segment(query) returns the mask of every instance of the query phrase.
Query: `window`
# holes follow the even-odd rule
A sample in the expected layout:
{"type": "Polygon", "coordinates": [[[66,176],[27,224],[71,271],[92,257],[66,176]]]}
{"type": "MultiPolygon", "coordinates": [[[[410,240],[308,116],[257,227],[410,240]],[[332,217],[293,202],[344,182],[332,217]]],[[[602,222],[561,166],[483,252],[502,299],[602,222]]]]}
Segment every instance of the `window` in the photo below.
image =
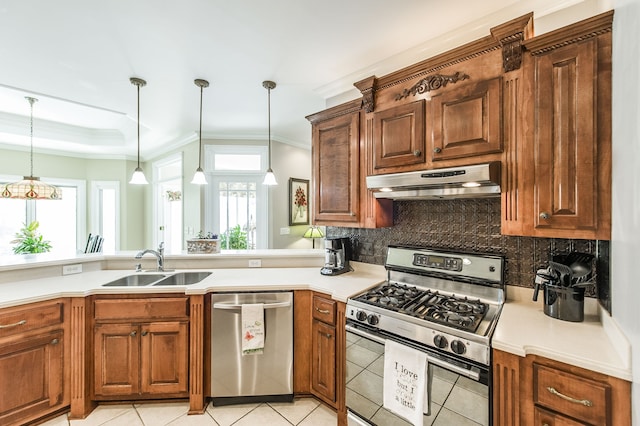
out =
{"type": "Polygon", "coordinates": [[[206,145],[205,150],[205,169],[210,183],[205,190],[205,219],[204,223],[206,230],[220,234],[222,249],[255,249],[268,247],[268,192],[266,187],[261,184],[267,164],[267,146],[232,146],[206,145]]]}
{"type": "MultiPolygon", "coordinates": [[[[84,249],[86,222],[86,186],[84,181],[61,179],[42,179],[42,180],[60,187],[63,193],[62,200],[30,200],[0,199],[0,209],[2,216],[0,223],[0,254],[12,254],[14,244],[11,243],[17,233],[24,225],[36,220],[41,224],[37,231],[46,239],[51,242],[51,252],[61,254],[76,254],[80,248],[84,249]]],[[[5,183],[22,179],[18,176],[1,176],[0,181],[5,183]]]]}
{"type": "Polygon", "coordinates": [[[154,243],[157,247],[160,242],[164,242],[166,252],[178,252],[182,251],[183,241],[182,230],[183,226],[182,177],[182,154],[176,154],[153,163],[153,184],[154,190],[153,194],[155,210],[154,225],[154,243]]]}
{"type": "Polygon", "coordinates": [[[104,239],[102,250],[110,253],[120,249],[119,239],[120,219],[120,208],[119,204],[120,196],[120,185],[119,181],[91,181],[92,207],[92,229],[91,233],[101,235],[104,239]]]}

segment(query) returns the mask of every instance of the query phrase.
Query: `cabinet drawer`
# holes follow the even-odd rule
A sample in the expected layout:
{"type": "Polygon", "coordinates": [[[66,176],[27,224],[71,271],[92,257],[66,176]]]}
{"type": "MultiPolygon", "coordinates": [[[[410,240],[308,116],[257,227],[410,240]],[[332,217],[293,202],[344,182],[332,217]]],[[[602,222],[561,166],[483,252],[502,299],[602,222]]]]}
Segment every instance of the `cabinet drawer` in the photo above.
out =
{"type": "Polygon", "coordinates": [[[64,302],[47,302],[31,304],[15,308],[11,308],[0,311],[0,338],[55,325],[62,324],[64,319],[64,302]]]}
{"type": "Polygon", "coordinates": [[[169,318],[180,318],[188,316],[188,297],[176,297],[174,298],[151,298],[129,299],[99,299],[95,300],[95,320],[125,320],[130,321],[138,319],[143,320],[149,320],[169,318]]]}
{"type": "Polygon", "coordinates": [[[610,425],[610,415],[611,405],[610,398],[611,390],[608,384],[596,381],[557,369],[548,367],[538,364],[534,364],[534,402],[539,405],[590,424],[599,425],[610,425]]]}
{"type": "Polygon", "coordinates": [[[336,302],[330,299],[318,296],[313,296],[313,318],[323,322],[331,325],[335,325],[336,311],[336,302]]]}

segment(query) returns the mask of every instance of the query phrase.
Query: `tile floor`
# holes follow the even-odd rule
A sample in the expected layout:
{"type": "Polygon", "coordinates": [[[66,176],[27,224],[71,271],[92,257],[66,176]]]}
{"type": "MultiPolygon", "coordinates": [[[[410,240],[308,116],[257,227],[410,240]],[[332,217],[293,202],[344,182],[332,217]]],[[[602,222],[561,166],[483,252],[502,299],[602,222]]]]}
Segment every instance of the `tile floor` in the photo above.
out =
{"type": "Polygon", "coordinates": [[[336,414],[331,410],[312,398],[295,399],[292,403],[270,403],[248,404],[214,407],[210,404],[203,415],[187,415],[188,407],[188,402],[163,403],[146,403],[107,405],[99,405],[85,420],[68,420],[67,415],[62,415],[42,424],[46,426],[96,426],[100,425],[115,426],[226,426],[252,426],[256,425],[285,426],[297,425],[304,426],[335,426],[337,422],[336,414]]]}

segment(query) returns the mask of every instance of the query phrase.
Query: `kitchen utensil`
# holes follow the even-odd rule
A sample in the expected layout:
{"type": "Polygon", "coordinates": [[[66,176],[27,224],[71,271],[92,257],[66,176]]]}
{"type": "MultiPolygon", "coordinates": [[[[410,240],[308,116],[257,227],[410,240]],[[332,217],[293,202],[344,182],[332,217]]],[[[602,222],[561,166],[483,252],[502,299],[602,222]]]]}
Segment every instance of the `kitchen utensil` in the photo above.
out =
{"type": "Polygon", "coordinates": [[[564,264],[553,261],[549,261],[549,267],[558,272],[559,276],[559,284],[562,286],[569,286],[571,283],[572,275],[572,271],[570,267],[564,264]]]}
{"type": "Polygon", "coordinates": [[[544,313],[548,316],[565,321],[576,322],[580,322],[584,320],[584,287],[574,287],[545,285],[544,290],[544,313]]]}
{"type": "Polygon", "coordinates": [[[572,269],[572,279],[571,285],[579,284],[588,280],[592,271],[592,261],[594,256],[586,253],[572,252],[566,257],[565,263],[572,269]]]}
{"type": "Polygon", "coordinates": [[[557,285],[558,278],[552,269],[549,267],[544,269],[538,269],[536,273],[534,292],[533,297],[533,301],[537,301],[538,296],[541,284],[543,286],[551,284],[552,285],[557,285]]]}

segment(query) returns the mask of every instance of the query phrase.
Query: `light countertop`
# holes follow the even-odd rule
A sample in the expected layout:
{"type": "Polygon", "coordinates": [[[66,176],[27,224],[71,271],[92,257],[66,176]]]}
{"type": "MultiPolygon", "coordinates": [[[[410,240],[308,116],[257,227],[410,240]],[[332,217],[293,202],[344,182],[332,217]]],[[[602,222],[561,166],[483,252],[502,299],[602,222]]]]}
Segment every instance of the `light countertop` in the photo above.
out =
{"type": "Polygon", "coordinates": [[[630,347],[624,336],[620,333],[612,318],[598,307],[594,299],[585,300],[585,317],[583,322],[569,322],[549,317],[543,312],[542,294],[536,303],[532,301],[533,289],[526,289],[510,286],[507,291],[507,301],[504,306],[492,340],[492,348],[524,357],[529,354],[540,356],[626,380],[631,380],[630,347]]]}

